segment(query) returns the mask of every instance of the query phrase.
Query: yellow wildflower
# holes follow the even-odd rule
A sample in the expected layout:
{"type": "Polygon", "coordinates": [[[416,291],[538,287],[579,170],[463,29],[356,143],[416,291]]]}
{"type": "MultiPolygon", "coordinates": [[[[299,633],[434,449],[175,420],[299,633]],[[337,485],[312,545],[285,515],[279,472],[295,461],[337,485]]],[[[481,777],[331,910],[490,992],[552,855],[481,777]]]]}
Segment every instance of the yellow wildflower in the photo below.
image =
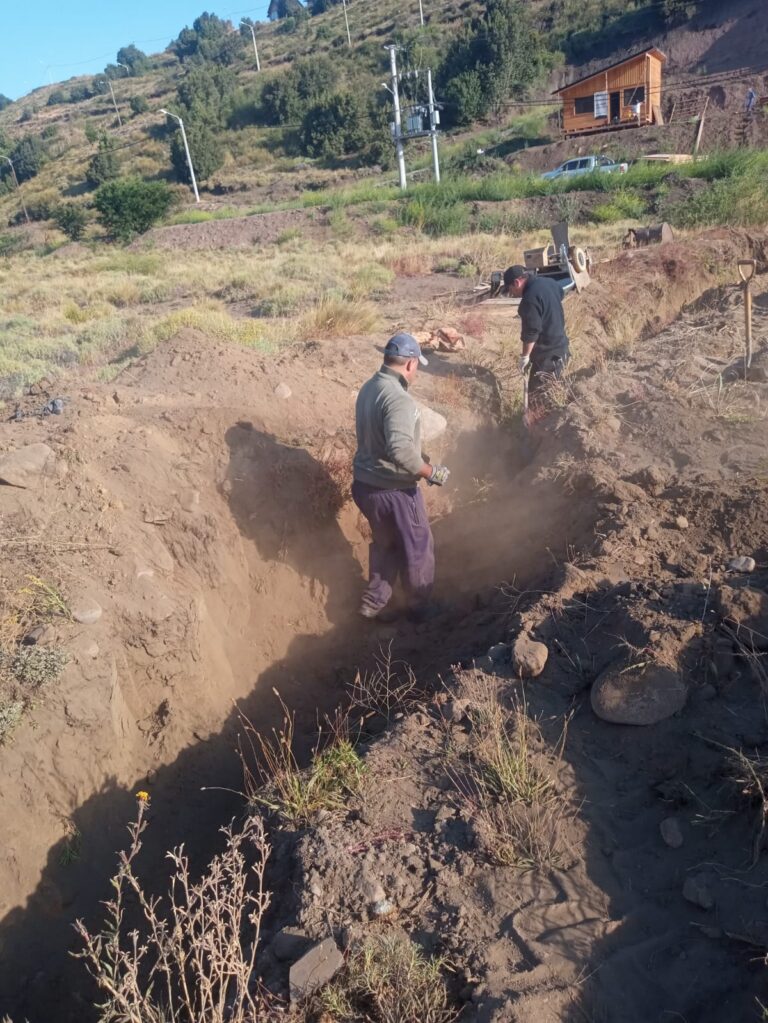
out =
{"type": "Polygon", "coordinates": [[[144,803],[148,803],[150,799],[149,792],[141,790],[136,793],[136,797],[140,802],[144,803]]]}

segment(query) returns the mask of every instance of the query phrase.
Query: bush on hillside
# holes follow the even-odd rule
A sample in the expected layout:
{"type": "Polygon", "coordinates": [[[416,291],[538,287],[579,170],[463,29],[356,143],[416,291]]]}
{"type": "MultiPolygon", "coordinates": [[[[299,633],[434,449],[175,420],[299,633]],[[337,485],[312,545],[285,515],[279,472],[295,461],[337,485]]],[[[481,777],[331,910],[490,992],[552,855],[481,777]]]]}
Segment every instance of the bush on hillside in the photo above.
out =
{"type": "Polygon", "coordinates": [[[28,180],[36,176],[46,160],[47,156],[45,145],[40,137],[30,135],[23,138],[16,144],[8,155],[13,163],[17,178],[21,182],[28,180]]]}
{"type": "Polygon", "coordinates": [[[194,67],[182,80],[177,89],[177,105],[182,108],[180,112],[186,122],[204,123],[211,128],[219,128],[225,125],[234,104],[237,80],[234,72],[230,69],[213,65],[194,67]]]}
{"type": "Polygon", "coordinates": [[[131,76],[139,76],[145,74],[150,68],[150,62],[146,54],[135,46],[133,43],[128,46],[123,47],[117,52],[116,59],[117,63],[129,67],[131,76]]]}
{"type": "Polygon", "coordinates": [[[77,241],[81,239],[84,233],[88,220],[86,212],[82,205],[74,203],[65,203],[57,207],[53,215],[54,221],[59,229],[72,241],[77,241]]]}
{"type": "Polygon", "coordinates": [[[148,112],[149,108],[149,104],[147,100],[144,96],[132,96],[129,102],[129,105],[132,113],[137,116],[148,112]]]}
{"type": "Polygon", "coordinates": [[[117,239],[125,241],[147,230],[169,211],[174,202],[174,194],[165,182],[146,182],[133,178],[125,178],[103,184],[95,194],[94,205],[98,212],[100,221],[107,231],[117,239]]]}
{"type": "Polygon", "coordinates": [[[80,83],[72,87],[69,92],[68,102],[73,103],[78,103],[90,99],[94,94],[91,88],[86,83],[80,83]]]}
{"type": "Polygon", "coordinates": [[[185,27],[168,48],[182,61],[200,62],[207,61],[224,65],[229,65],[238,57],[242,55],[244,47],[244,37],[234,30],[232,23],[213,14],[205,12],[194,21],[192,28],[185,27]]]}
{"type": "Polygon", "coordinates": [[[65,103],[69,100],[67,94],[62,88],[56,88],[49,95],[46,105],[51,106],[65,103]]]}
{"type": "Polygon", "coordinates": [[[115,140],[103,133],[98,144],[98,150],[90,160],[86,173],[87,184],[95,188],[108,181],[116,179],[119,175],[120,166],[116,151],[115,140]]]}
{"type": "Polygon", "coordinates": [[[86,121],[84,128],[84,131],[86,139],[89,143],[95,143],[99,138],[101,133],[97,125],[92,121],[86,121]]]}
{"type": "Polygon", "coordinates": [[[447,119],[453,123],[468,123],[475,118],[493,113],[498,115],[506,101],[514,96],[520,96],[541,77],[552,57],[541,37],[533,28],[530,15],[521,0],[487,0],[485,9],[450,46],[438,74],[438,86],[443,95],[452,98],[447,107],[447,119]]]}
{"type": "Polygon", "coordinates": [[[260,119],[265,123],[275,125],[295,124],[300,122],[309,109],[335,91],[337,78],[337,70],[333,62],[328,57],[310,57],[296,62],[290,70],[275,78],[264,87],[261,100],[260,119]]]}
{"type": "Polygon", "coordinates": [[[270,0],[267,16],[270,21],[292,18],[300,19],[309,15],[300,0],[270,0]]]}
{"type": "Polygon", "coordinates": [[[0,94],[0,110],[3,110],[13,102],[11,99],[3,94],[0,94]]]}
{"type": "MultiPolygon", "coordinates": [[[[215,132],[205,122],[193,122],[185,125],[188,143],[196,178],[200,181],[205,181],[223,164],[224,150],[215,132]]],[[[181,132],[177,131],[171,141],[170,152],[171,161],[178,181],[189,184],[191,180],[185,149],[181,132]]]]}

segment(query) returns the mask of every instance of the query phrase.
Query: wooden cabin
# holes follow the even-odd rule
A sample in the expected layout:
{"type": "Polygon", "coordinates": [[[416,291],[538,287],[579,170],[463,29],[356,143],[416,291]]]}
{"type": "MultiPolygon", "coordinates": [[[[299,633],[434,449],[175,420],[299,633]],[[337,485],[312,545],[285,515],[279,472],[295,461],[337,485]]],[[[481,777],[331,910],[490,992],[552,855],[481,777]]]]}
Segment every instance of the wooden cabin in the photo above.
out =
{"type": "Polygon", "coordinates": [[[661,112],[662,80],[662,68],[667,58],[659,49],[650,48],[576,81],[558,90],[553,94],[561,97],[563,105],[563,129],[566,136],[663,122],[661,112]]]}

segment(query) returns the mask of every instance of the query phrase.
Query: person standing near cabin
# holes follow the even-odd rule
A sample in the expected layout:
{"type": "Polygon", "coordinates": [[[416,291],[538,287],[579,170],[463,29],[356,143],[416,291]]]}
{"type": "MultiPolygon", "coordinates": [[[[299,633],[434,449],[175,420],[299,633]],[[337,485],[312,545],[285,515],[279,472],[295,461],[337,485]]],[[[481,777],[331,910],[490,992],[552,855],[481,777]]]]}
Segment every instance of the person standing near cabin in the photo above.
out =
{"type": "Polygon", "coordinates": [[[522,351],[519,364],[521,373],[530,372],[529,393],[541,387],[546,376],[556,379],[560,378],[570,358],[569,340],[566,333],[563,306],[563,290],[557,282],[548,277],[533,274],[521,265],[513,265],[504,272],[504,284],[508,295],[521,298],[518,314],[522,322],[521,331],[522,351]]]}
{"type": "Polygon", "coordinates": [[[745,101],[745,114],[752,115],[757,99],[757,94],[753,87],[750,87],[747,93],[745,101]]]}

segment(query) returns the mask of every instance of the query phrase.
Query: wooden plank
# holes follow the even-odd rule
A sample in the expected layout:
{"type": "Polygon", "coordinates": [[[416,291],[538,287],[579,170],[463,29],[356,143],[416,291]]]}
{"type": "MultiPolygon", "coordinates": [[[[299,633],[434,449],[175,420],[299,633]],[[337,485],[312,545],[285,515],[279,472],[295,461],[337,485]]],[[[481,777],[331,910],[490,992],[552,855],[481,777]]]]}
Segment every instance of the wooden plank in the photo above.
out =
{"type": "Polygon", "coordinates": [[[709,96],[707,96],[703,110],[700,116],[699,124],[696,137],[693,153],[695,157],[698,153],[700,144],[703,133],[706,113],[709,102],[709,96]]]}
{"type": "Polygon", "coordinates": [[[653,109],[653,122],[654,124],[663,126],[665,122],[663,116],[660,106],[654,104],[653,109]]]}

